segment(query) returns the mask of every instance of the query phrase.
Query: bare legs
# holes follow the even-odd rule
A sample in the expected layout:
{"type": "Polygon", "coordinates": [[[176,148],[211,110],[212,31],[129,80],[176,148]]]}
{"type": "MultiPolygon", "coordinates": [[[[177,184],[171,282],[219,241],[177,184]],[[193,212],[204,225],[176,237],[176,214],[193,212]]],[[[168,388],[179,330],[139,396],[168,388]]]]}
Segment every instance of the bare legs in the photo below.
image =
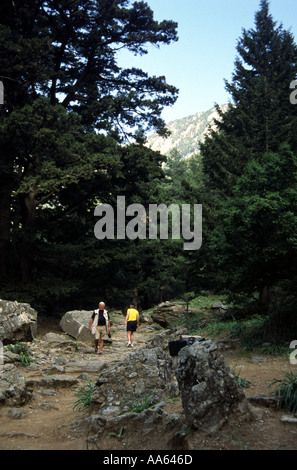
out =
{"type": "MultiPolygon", "coordinates": [[[[100,344],[99,354],[103,353],[102,352],[104,341],[101,337],[100,344]]],[[[95,339],[95,352],[97,353],[98,351],[99,339],[95,339]]]]}
{"type": "Polygon", "coordinates": [[[131,331],[127,331],[128,346],[133,346],[133,332],[131,331]]]}

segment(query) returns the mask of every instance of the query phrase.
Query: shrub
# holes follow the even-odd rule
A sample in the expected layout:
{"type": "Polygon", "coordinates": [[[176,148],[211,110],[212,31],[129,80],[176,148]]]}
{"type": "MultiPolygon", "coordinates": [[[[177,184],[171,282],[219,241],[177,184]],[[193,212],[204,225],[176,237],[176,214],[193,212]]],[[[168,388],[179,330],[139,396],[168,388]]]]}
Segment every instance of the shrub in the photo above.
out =
{"type": "Polygon", "coordinates": [[[9,345],[8,344],[7,349],[14,353],[19,355],[20,357],[20,361],[21,365],[25,367],[29,366],[32,362],[34,362],[33,358],[30,356],[30,352],[27,345],[23,343],[16,342],[14,345],[9,345]]]}
{"type": "Polygon", "coordinates": [[[288,372],[281,381],[276,379],[268,386],[270,387],[276,385],[274,391],[274,395],[278,401],[278,407],[290,413],[296,413],[297,409],[297,375],[295,375],[291,372],[288,372]]]}
{"type": "Polygon", "coordinates": [[[95,383],[90,380],[87,380],[86,384],[78,388],[74,393],[77,399],[76,400],[73,407],[76,410],[80,411],[86,408],[91,405],[93,397],[93,395],[95,387],[95,383]]]}
{"type": "Polygon", "coordinates": [[[145,410],[148,409],[152,408],[158,403],[159,399],[159,398],[155,393],[155,388],[153,391],[148,397],[141,400],[133,400],[129,403],[130,409],[131,412],[140,413],[145,410]]]}

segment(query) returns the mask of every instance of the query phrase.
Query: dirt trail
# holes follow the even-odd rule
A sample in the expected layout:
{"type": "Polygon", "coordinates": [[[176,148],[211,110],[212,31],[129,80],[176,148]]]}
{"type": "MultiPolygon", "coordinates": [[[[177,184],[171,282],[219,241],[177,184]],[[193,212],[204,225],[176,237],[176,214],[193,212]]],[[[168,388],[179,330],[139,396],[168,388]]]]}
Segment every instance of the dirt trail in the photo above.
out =
{"type": "MultiPolygon", "coordinates": [[[[86,436],[79,433],[72,424],[81,419],[87,412],[74,411],[73,407],[75,400],[73,386],[72,388],[48,389],[39,388],[34,391],[32,400],[12,415],[12,408],[4,407],[0,408],[0,450],[87,450],[86,436]],[[22,412],[22,417],[16,418],[18,411],[22,412]]],[[[261,407],[257,411],[257,418],[243,428],[237,428],[236,423],[214,436],[206,436],[196,432],[191,432],[186,438],[191,449],[208,449],[212,450],[223,449],[259,449],[272,450],[276,449],[297,450],[297,424],[283,423],[281,419],[284,413],[271,409],[261,407]]],[[[235,351],[229,351],[224,354],[232,372],[251,382],[251,387],[243,389],[248,397],[268,392],[267,386],[275,379],[282,379],[287,371],[297,372],[297,366],[290,365],[289,358],[251,355],[247,356],[235,351]]],[[[122,321],[115,323],[112,329],[112,345],[103,348],[102,360],[112,363],[123,359],[132,351],[126,347],[127,341],[122,321]]],[[[141,326],[135,337],[135,345],[133,350],[143,347],[157,332],[147,327],[141,326]]],[[[52,322],[42,324],[38,336],[41,340],[46,332],[62,333],[58,325],[52,322]]],[[[166,406],[166,412],[183,412],[179,399],[166,406]]],[[[127,443],[106,437],[106,448],[112,448],[113,442],[115,448],[123,448],[127,443]]],[[[30,372],[22,367],[22,372],[28,377],[37,377],[40,372],[36,371],[30,372]]],[[[153,444],[148,438],[147,449],[153,449],[153,444]]],[[[88,373],[94,380],[99,373],[88,373]]],[[[89,353],[87,357],[91,360],[96,356],[89,353]]],[[[81,374],[71,373],[76,377],[81,374]]]]}
{"type": "MultiPolygon", "coordinates": [[[[0,450],[87,450],[86,438],[73,430],[72,424],[76,421],[81,419],[89,412],[80,412],[73,409],[75,401],[74,387],[69,388],[55,388],[50,390],[42,388],[34,389],[32,400],[21,408],[21,418],[16,411],[12,414],[12,407],[0,407],[0,450]]],[[[103,361],[107,361],[111,364],[123,359],[132,352],[144,346],[155,334],[152,328],[141,326],[135,335],[134,348],[127,348],[127,341],[123,318],[113,322],[112,331],[112,344],[104,346],[102,355],[81,353],[78,349],[73,355],[90,361],[99,359],[103,361]]],[[[42,322],[36,338],[42,339],[45,334],[49,332],[62,333],[58,323],[51,320],[46,323],[42,322]]],[[[21,371],[28,379],[32,378],[37,379],[43,375],[41,370],[31,371],[21,367],[21,371]]],[[[77,377],[86,371],[82,370],[79,372],[71,372],[66,374],[77,377]]],[[[88,376],[95,380],[98,374],[87,371],[88,376]]]]}

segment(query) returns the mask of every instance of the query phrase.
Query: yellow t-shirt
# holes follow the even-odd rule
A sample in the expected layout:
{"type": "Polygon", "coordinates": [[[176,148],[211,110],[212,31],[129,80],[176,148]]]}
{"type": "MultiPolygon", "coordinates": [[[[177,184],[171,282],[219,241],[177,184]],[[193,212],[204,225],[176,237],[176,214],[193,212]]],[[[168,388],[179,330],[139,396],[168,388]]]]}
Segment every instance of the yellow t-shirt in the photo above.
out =
{"type": "Polygon", "coordinates": [[[137,317],[139,316],[139,312],[135,309],[133,308],[131,308],[127,310],[128,317],[127,321],[136,321],[137,317]]]}

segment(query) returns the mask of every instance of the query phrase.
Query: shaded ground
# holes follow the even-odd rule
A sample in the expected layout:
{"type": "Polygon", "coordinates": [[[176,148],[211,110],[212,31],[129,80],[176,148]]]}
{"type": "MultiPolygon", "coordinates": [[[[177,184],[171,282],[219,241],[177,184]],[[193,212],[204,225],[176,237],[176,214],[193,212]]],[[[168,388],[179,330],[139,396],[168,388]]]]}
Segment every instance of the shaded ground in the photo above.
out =
{"type": "MultiPolygon", "coordinates": [[[[73,424],[82,418],[83,414],[73,410],[74,400],[74,391],[70,388],[49,390],[41,389],[34,391],[32,400],[20,409],[25,416],[18,419],[11,416],[11,409],[7,407],[0,408],[0,450],[84,450],[88,448],[86,436],[80,433],[73,424]]],[[[255,419],[242,425],[242,423],[231,423],[223,429],[216,435],[206,435],[190,429],[185,424],[180,431],[182,438],[171,444],[171,449],[232,450],[244,449],[255,450],[297,450],[297,424],[285,423],[280,420],[285,413],[269,408],[259,407],[255,410],[255,419]]],[[[251,387],[243,389],[247,397],[269,392],[267,387],[275,379],[282,379],[287,371],[297,373],[296,366],[291,365],[288,357],[276,357],[261,355],[244,355],[239,351],[227,351],[224,355],[233,373],[251,382],[251,387]]],[[[113,450],[152,449],[166,449],[167,440],[165,435],[163,443],[154,436],[136,436],[132,432],[123,430],[122,434],[117,436],[105,436],[104,441],[100,440],[100,449],[113,450]]],[[[126,339],[123,325],[118,325],[112,334],[113,342],[112,347],[105,347],[102,358],[111,362],[122,360],[130,351],[126,346],[126,339]]],[[[152,330],[141,327],[135,338],[135,349],[142,347],[155,334],[152,330]]],[[[57,322],[53,321],[41,322],[39,328],[38,337],[42,338],[45,333],[50,332],[62,333],[57,322]]],[[[182,413],[182,407],[179,399],[174,399],[167,402],[165,410],[171,413],[182,413]]]]}

